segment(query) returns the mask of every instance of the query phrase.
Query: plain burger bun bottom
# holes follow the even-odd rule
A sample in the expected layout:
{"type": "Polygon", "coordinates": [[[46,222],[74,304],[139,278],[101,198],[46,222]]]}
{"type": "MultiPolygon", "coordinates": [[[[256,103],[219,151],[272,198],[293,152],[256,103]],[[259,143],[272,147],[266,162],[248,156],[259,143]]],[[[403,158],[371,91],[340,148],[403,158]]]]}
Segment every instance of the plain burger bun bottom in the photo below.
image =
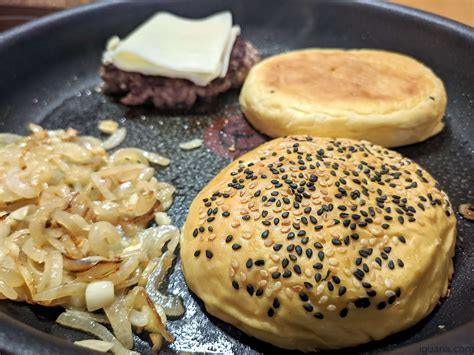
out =
{"type": "Polygon", "coordinates": [[[203,300],[209,313],[239,328],[250,335],[283,348],[307,351],[344,348],[379,339],[412,326],[430,313],[442,297],[446,296],[453,268],[456,222],[449,200],[428,172],[412,161],[395,152],[364,141],[295,136],[269,141],[234,161],[219,173],[198,195],[192,203],[182,235],[181,256],[184,275],[191,290],[203,300]]]}
{"type": "Polygon", "coordinates": [[[355,139],[364,139],[386,147],[402,146],[422,141],[440,132],[444,125],[442,121],[446,106],[446,94],[442,81],[427,67],[410,57],[390,52],[375,50],[354,50],[309,49],[285,53],[268,58],[252,68],[243,86],[240,97],[241,108],[247,118],[256,129],[272,137],[278,137],[296,134],[309,134],[322,137],[341,137],[355,139]]]}

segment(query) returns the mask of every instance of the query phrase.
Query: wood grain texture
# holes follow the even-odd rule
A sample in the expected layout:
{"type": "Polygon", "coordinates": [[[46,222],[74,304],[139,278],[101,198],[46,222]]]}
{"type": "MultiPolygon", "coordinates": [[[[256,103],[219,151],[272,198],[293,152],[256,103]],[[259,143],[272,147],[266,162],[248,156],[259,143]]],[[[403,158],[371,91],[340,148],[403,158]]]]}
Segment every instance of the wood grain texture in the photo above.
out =
{"type": "Polygon", "coordinates": [[[440,15],[467,25],[474,27],[474,0],[394,0],[391,2],[414,8],[440,15]]]}

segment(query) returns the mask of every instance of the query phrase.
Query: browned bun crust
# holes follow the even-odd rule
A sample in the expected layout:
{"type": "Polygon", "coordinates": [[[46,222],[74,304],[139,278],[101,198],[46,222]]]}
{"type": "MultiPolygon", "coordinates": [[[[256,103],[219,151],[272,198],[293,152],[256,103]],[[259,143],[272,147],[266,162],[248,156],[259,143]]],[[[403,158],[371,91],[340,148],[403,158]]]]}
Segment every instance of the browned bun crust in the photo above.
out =
{"type": "Polygon", "coordinates": [[[254,67],[249,74],[243,87],[240,98],[242,110],[251,123],[260,131],[270,136],[275,137],[297,134],[310,134],[323,137],[342,137],[356,139],[364,139],[387,147],[400,146],[422,141],[438,133],[444,126],[442,120],[446,105],[446,93],[442,82],[430,69],[412,58],[397,53],[375,50],[350,50],[308,49],[286,53],[268,58],[254,67]]]}

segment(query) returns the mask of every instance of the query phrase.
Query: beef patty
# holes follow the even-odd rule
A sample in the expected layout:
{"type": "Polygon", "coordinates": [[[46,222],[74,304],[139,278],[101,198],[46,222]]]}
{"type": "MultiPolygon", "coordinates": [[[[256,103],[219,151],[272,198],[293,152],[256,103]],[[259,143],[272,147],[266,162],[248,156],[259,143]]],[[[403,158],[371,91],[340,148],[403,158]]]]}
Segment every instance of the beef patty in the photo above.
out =
{"type": "Polygon", "coordinates": [[[253,44],[238,37],[235,42],[232,50],[227,73],[225,77],[215,79],[205,86],[199,86],[188,80],[146,75],[134,72],[123,71],[110,64],[102,65],[100,72],[101,77],[104,82],[103,88],[105,93],[121,96],[120,101],[126,105],[138,105],[150,102],[157,108],[189,108],[198,100],[208,101],[227,90],[241,86],[251,67],[261,59],[253,44]]]}

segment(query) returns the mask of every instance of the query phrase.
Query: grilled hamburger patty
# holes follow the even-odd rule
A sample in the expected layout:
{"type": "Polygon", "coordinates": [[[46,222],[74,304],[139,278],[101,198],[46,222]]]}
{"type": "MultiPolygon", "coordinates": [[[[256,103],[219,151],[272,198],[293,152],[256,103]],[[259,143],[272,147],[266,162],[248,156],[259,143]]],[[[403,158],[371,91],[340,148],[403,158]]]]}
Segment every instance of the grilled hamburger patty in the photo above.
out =
{"type": "Polygon", "coordinates": [[[260,60],[260,56],[252,44],[238,37],[235,42],[231,54],[228,71],[225,77],[213,80],[206,86],[199,86],[188,80],[146,75],[134,72],[123,71],[112,65],[102,65],[100,72],[101,77],[104,82],[104,92],[121,96],[120,101],[126,105],[138,105],[150,102],[157,108],[190,108],[198,99],[209,100],[232,88],[240,87],[252,66],[260,60]]]}

